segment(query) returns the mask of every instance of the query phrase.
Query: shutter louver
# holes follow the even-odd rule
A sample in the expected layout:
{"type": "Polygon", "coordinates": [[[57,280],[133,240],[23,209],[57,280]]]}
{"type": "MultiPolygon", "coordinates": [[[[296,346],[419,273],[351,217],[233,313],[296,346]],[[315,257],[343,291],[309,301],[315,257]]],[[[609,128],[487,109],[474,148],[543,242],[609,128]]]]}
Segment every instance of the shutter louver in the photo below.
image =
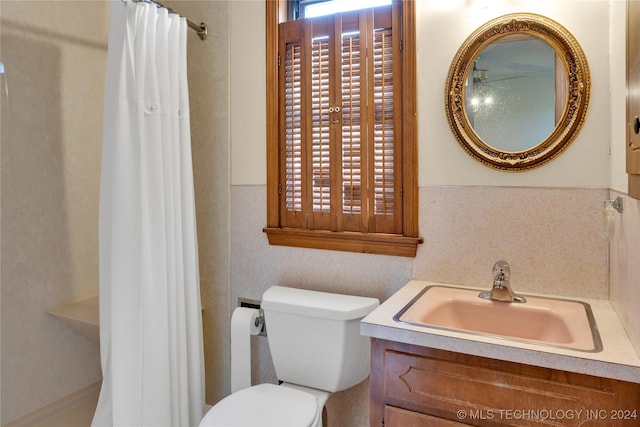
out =
{"type": "Polygon", "coordinates": [[[330,154],[330,103],[329,92],[330,88],[329,65],[329,40],[327,36],[314,38],[311,43],[311,124],[312,128],[311,143],[312,185],[313,213],[329,213],[331,205],[330,154]]]}
{"type": "Polygon", "coordinates": [[[393,215],[395,211],[395,171],[394,94],[394,74],[392,36],[390,29],[375,30],[374,37],[373,61],[374,67],[373,83],[374,91],[374,133],[373,137],[374,161],[374,211],[376,215],[393,215]]]}
{"type": "Polygon", "coordinates": [[[360,104],[361,100],[360,73],[360,38],[358,33],[347,33],[342,35],[341,69],[342,77],[341,87],[342,101],[342,197],[343,214],[360,214],[362,207],[362,148],[361,127],[362,121],[360,104]]]}
{"type": "Polygon", "coordinates": [[[302,189],[303,185],[302,166],[302,136],[301,111],[302,107],[301,98],[301,47],[299,43],[289,43],[286,48],[285,59],[285,98],[285,193],[285,205],[287,211],[302,212],[302,189]]]}

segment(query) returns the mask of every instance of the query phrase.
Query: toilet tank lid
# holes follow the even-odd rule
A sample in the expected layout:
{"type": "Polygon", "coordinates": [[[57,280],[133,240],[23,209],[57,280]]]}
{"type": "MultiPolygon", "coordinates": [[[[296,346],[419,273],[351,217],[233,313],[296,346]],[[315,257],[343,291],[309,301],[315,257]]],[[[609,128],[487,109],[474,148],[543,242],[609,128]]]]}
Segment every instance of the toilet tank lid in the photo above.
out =
{"type": "Polygon", "coordinates": [[[378,299],[374,298],[330,293],[277,286],[268,289],[263,295],[261,307],[266,310],[289,313],[299,315],[337,320],[349,320],[363,318],[380,305],[378,299]]]}

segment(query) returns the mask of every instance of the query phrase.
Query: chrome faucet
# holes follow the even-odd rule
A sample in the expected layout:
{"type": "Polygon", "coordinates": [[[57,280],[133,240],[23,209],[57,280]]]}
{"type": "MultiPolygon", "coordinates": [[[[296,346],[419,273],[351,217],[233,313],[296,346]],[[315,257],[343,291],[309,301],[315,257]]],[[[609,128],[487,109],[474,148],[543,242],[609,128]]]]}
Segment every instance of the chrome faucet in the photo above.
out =
{"type": "Polygon", "coordinates": [[[480,298],[492,300],[496,301],[526,303],[526,297],[514,293],[510,286],[509,280],[510,274],[510,266],[506,261],[500,260],[495,263],[493,267],[493,275],[494,277],[492,289],[489,291],[481,292],[479,295],[480,298]]]}

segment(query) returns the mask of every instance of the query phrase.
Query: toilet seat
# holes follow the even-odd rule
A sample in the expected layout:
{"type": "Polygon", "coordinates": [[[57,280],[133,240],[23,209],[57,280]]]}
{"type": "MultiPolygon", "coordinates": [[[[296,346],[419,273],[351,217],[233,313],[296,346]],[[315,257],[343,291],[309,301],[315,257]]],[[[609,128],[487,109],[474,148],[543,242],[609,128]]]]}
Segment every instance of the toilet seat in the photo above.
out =
{"type": "Polygon", "coordinates": [[[270,384],[260,384],[239,391],[230,395],[219,402],[206,414],[200,423],[200,427],[310,427],[314,421],[318,412],[316,399],[312,394],[287,387],[270,384]]]}

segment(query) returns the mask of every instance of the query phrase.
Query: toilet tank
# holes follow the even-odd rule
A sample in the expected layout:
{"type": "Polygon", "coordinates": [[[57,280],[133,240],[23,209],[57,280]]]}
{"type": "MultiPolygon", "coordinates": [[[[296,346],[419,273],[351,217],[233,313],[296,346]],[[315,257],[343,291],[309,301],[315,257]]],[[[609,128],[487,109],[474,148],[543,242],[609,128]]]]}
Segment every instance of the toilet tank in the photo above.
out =
{"type": "Polygon", "coordinates": [[[360,320],[379,305],[379,300],[372,298],[329,293],[274,286],[264,293],[261,306],[264,311],[267,334],[270,350],[278,379],[285,382],[332,392],[343,390],[351,387],[366,379],[369,374],[370,356],[370,339],[360,335],[360,320]]]}

